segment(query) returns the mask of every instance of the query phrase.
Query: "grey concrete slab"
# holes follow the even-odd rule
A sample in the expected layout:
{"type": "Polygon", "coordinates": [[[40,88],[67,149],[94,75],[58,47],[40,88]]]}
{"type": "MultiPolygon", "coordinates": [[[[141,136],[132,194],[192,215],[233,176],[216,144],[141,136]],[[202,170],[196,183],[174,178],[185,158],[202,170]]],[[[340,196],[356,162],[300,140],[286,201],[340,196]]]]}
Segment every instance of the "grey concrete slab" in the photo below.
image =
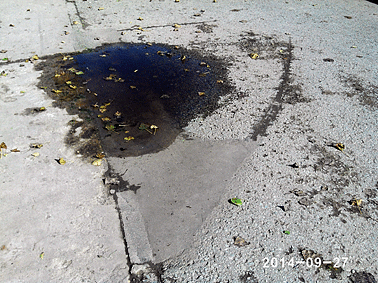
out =
{"type": "Polygon", "coordinates": [[[1,121],[0,140],[7,144],[6,156],[0,160],[2,178],[1,239],[2,274],[7,282],[73,281],[109,282],[126,280],[134,272],[144,282],[324,282],[340,281],[363,282],[378,276],[377,253],[377,106],[378,72],[376,62],[378,57],[376,28],[378,19],[378,7],[371,2],[359,0],[337,1],[126,1],[68,1],[1,1],[0,36],[1,65],[0,92],[1,121]],[[84,50],[108,43],[124,41],[177,45],[220,57],[232,64],[226,68],[236,91],[224,98],[222,107],[206,118],[197,117],[184,129],[194,140],[175,143],[165,151],[152,155],[122,160],[107,158],[99,169],[78,158],[72,148],[65,147],[64,138],[69,130],[68,121],[74,118],[63,110],[50,107],[52,101],[36,88],[38,75],[25,60],[36,54],[40,56],[84,50]],[[102,184],[107,161],[120,176],[118,185],[102,184]],[[198,192],[212,186],[217,190],[207,207],[197,202],[198,192]],[[167,208],[153,209],[176,199],[174,214],[163,221],[167,208]],[[311,253],[324,262],[320,268],[303,263],[311,253]],[[209,160],[223,160],[216,152],[225,152],[224,167],[214,171],[209,160]],[[234,207],[226,201],[235,195],[245,201],[241,207],[234,207]],[[165,185],[181,183],[192,192],[171,187],[172,191],[163,191],[165,185]],[[26,115],[24,109],[45,106],[47,111],[26,115]],[[177,224],[165,229],[174,220],[191,222],[190,230],[177,224]],[[250,243],[241,247],[233,245],[238,235],[250,243]],[[342,269],[334,268],[336,260],[348,258],[342,269]],[[30,150],[29,143],[44,143],[42,149],[30,150]],[[158,264],[153,264],[183,250],[182,254],[158,264]],[[257,148],[243,146],[244,142],[257,141],[257,148]],[[197,214],[186,214],[187,205],[198,210],[197,214]],[[345,151],[332,147],[333,143],[344,143],[345,151]],[[54,160],[61,156],[68,161],[61,166],[54,160]],[[173,173],[168,171],[172,164],[179,164],[173,173]],[[260,57],[252,59],[250,53],[257,53],[260,57]],[[332,266],[325,264],[324,260],[332,260],[332,266]],[[220,175],[228,181],[213,178],[220,175]],[[17,147],[21,153],[9,151],[17,147]],[[289,265],[291,258],[298,264],[289,265]],[[40,157],[30,156],[39,151],[40,157]],[[197,153],[190,159],[190,151],[197,153]],[[194,242],[186,241],[194,235],[194,242]],[[109,187],[114,198],[108,195],[109,187]]]}

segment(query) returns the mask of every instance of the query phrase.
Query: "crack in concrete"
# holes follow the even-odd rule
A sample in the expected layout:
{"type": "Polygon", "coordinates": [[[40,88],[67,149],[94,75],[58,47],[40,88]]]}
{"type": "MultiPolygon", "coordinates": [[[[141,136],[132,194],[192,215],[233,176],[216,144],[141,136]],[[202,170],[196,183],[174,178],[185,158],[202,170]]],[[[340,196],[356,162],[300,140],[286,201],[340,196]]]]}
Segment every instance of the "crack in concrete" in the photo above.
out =
{"type": "MultiPolygon", "coordinates": [[[[172,24],[165,24],[167,25],[149,26],[142,27],[138,25],[136,25],[130,28],[120,29],[116,31],[128,31],[137,30],[141,28],[144,29],[160,28],[165,27],[173,27],[172,24]]],[[[213,21],[201,21],[197,22],[179,23],[175,23],[182,26],[187,25],[191,25],[204,24],[212,22],[216,22],[216,20],[211,20],[213,21]]]]}
{"type": "Polygon", "coordinates": [[[284,98],[286,96],[292,91],[292,87],[290,86],[291,68],[291,64],[293,57],[293,47],[291,43],[291,38],[289,38],[289,42],[287,51],[283,63],[283,73],[281,77],[281,81],[278,87],[278,91],[271,104],[265,112],[260,121],[253,128],[252,133],[249,137],[254,141],[256,141],[258,136],[266,136],[266,132],[268,128],[276,119],[279,113],[283,108],[283,104],[285,103],[284,98]]]}
{"type": "MultiPolygon", "coordinates": [[[[74,5],[76,11],[76,15],[77,15],[81,24],[84,30],[85,29],[89,26],[89,25],[81,15],[81,14],[75,0],[66,0],[66,3],[70,3],[74,5]]],[[[68,16],[70,19],[70,23],[71,27],[74,25],[72,20],[69,14],[68,16]]]]}

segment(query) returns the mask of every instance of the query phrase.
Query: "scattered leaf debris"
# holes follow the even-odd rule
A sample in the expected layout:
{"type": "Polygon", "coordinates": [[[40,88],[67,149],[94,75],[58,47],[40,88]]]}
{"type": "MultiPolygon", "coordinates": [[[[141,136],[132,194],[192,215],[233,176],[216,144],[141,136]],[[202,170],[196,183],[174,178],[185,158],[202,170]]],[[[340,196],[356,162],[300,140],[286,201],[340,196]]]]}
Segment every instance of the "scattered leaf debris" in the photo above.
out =
{"type": "Polygon", "coordinates": [[[234,238],[234,242],[233,244],[239,247],[242,247],[250,244],[251,243],[246,241],[246,240],[239,236],[235,237],[234,238]]]}

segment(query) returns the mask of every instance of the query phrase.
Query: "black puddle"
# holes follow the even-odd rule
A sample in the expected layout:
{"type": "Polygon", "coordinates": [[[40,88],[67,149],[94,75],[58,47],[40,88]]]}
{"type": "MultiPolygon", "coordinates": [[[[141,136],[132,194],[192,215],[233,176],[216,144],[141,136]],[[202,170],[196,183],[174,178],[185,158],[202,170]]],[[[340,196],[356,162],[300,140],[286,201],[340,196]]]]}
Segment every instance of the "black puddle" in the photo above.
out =
{"type": "Polygon", "coordinates": [[[199,115],[206,116],[219,107],[219,98],[233,90],[227,80],[227,63],[217,58],[209,56],[201,56],[197,51],[190,51],[180,47],[157,44],[115,44],[76,54],[55,56],[40,66],[44,71],[40,83],[55,100],[58,106],[66,108],[70,114],[80,114],[84,122],[72,121],[72,130],[67,142],[71,144],[79,143],[83,139],[91,140],[92,145],[81,145],[82,149],[79,153],[89,156],[100,150],[92,143],[96,135],[101,141],[102,147],[109,156],[136,156],[159,151],[169,146],[189,121],[199,115]]]}

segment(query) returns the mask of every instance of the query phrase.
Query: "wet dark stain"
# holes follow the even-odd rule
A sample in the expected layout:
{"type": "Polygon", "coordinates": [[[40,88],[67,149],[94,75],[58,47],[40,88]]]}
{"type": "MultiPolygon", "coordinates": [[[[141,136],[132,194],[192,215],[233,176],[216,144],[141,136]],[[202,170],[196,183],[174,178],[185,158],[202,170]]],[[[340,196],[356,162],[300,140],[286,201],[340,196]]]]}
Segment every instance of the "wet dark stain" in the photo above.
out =
{"type": "Polygon", "coordinates": [[[354,270],[353,269],[350,276],[348,276],[348,277],[351,283],[378,283],[373,275],[373,274],[363,271],[358,272],[354,270]]]}
{"type": "Polygon", "coordinates": [[[213,28],[216,27],[217,27],[217,25],[213,25],[205,23],[203,23],[201,24],[196,26],[196,28],[200,30],[205,33],[211,33],[213,32],[213,28]]]}
{"type": "Polygon", "coordinates": [[[239,276],[239,278],[240,282],[245,283],[258,283],[258,279],[255,276],[254,272],[252,271],[246,271],[244,274],[239,276]]]}
{"type": "Polygon", "coordinates": [[[276,119],[278,114],[281,112],[285,104],[293,104],[303,102],[308,102],[309,100],[303,97],[301,86],[293,84],[293,81],[291,71],[291,63],[294,58],[293,52],[294,48],[289,38],[289,42],[280,42],[269,36],[261,36],[252,32],[248,32],[242,36],[239,46],[243,51],[248,52],[248,54],[255,53],[259,55],[258,60],[271,60],[269,59],[277,60],[282,63],[283,68],[280,83],[277,88],[277,92],[271,103],[262,116],[259,122],[255,124],[250,135],[251,140],[256,141],[258,136],[265,136],[268,128],[276,119]]]}
{"type": "Polygon", "coordinates": [[[40,66],[44,72],[40,80],[40,86],[45,88],[49,95],[56,101],[54,105],[64,108],[71,114],[78,114],[83,122],[73,122],[72,129],[67,141],[71,145],[83,139],[89,142],[97,139],[100,146],[89,151],[81,149],[78,153],[88,156],[104,151],[109,155],[118,157],[135,156],[157,152],[169,146],[188,123],[197,116],[206,117],[220,106],[218,102],[221,97],[235,89],[227,81],[227,62],[213,56],[202,56],[199,52],[178,47],[160,44],[113,44],[80,53],[52,57],[40,66]],[[79,127],[81,128],[80,139],[74,133],[79,127]]]}
{"type": "Polygon", "coordinates": [[[27,116],[31,115],[33,116],[40,113],[45,111],[47,109],[44,107],[38,107],[40,108],[36,107],[38,108],[28,108],[24,109],[24,111],[20,114],[23,115],[27,116]]]}
{"type": "Polygon", "coordinates": [[[142,188],[141,187],[140,185],[132,184],[122,178],[122,174],[117,173],[115,172],[110,164],[108,164],[108,169],[106,173],[104,174],[105,178],[105,182],[110,192],[110,190],[114,190],[115,194],[120,192],[131,191],[135,194],[137,193],[138,189],[142,188]]]}

